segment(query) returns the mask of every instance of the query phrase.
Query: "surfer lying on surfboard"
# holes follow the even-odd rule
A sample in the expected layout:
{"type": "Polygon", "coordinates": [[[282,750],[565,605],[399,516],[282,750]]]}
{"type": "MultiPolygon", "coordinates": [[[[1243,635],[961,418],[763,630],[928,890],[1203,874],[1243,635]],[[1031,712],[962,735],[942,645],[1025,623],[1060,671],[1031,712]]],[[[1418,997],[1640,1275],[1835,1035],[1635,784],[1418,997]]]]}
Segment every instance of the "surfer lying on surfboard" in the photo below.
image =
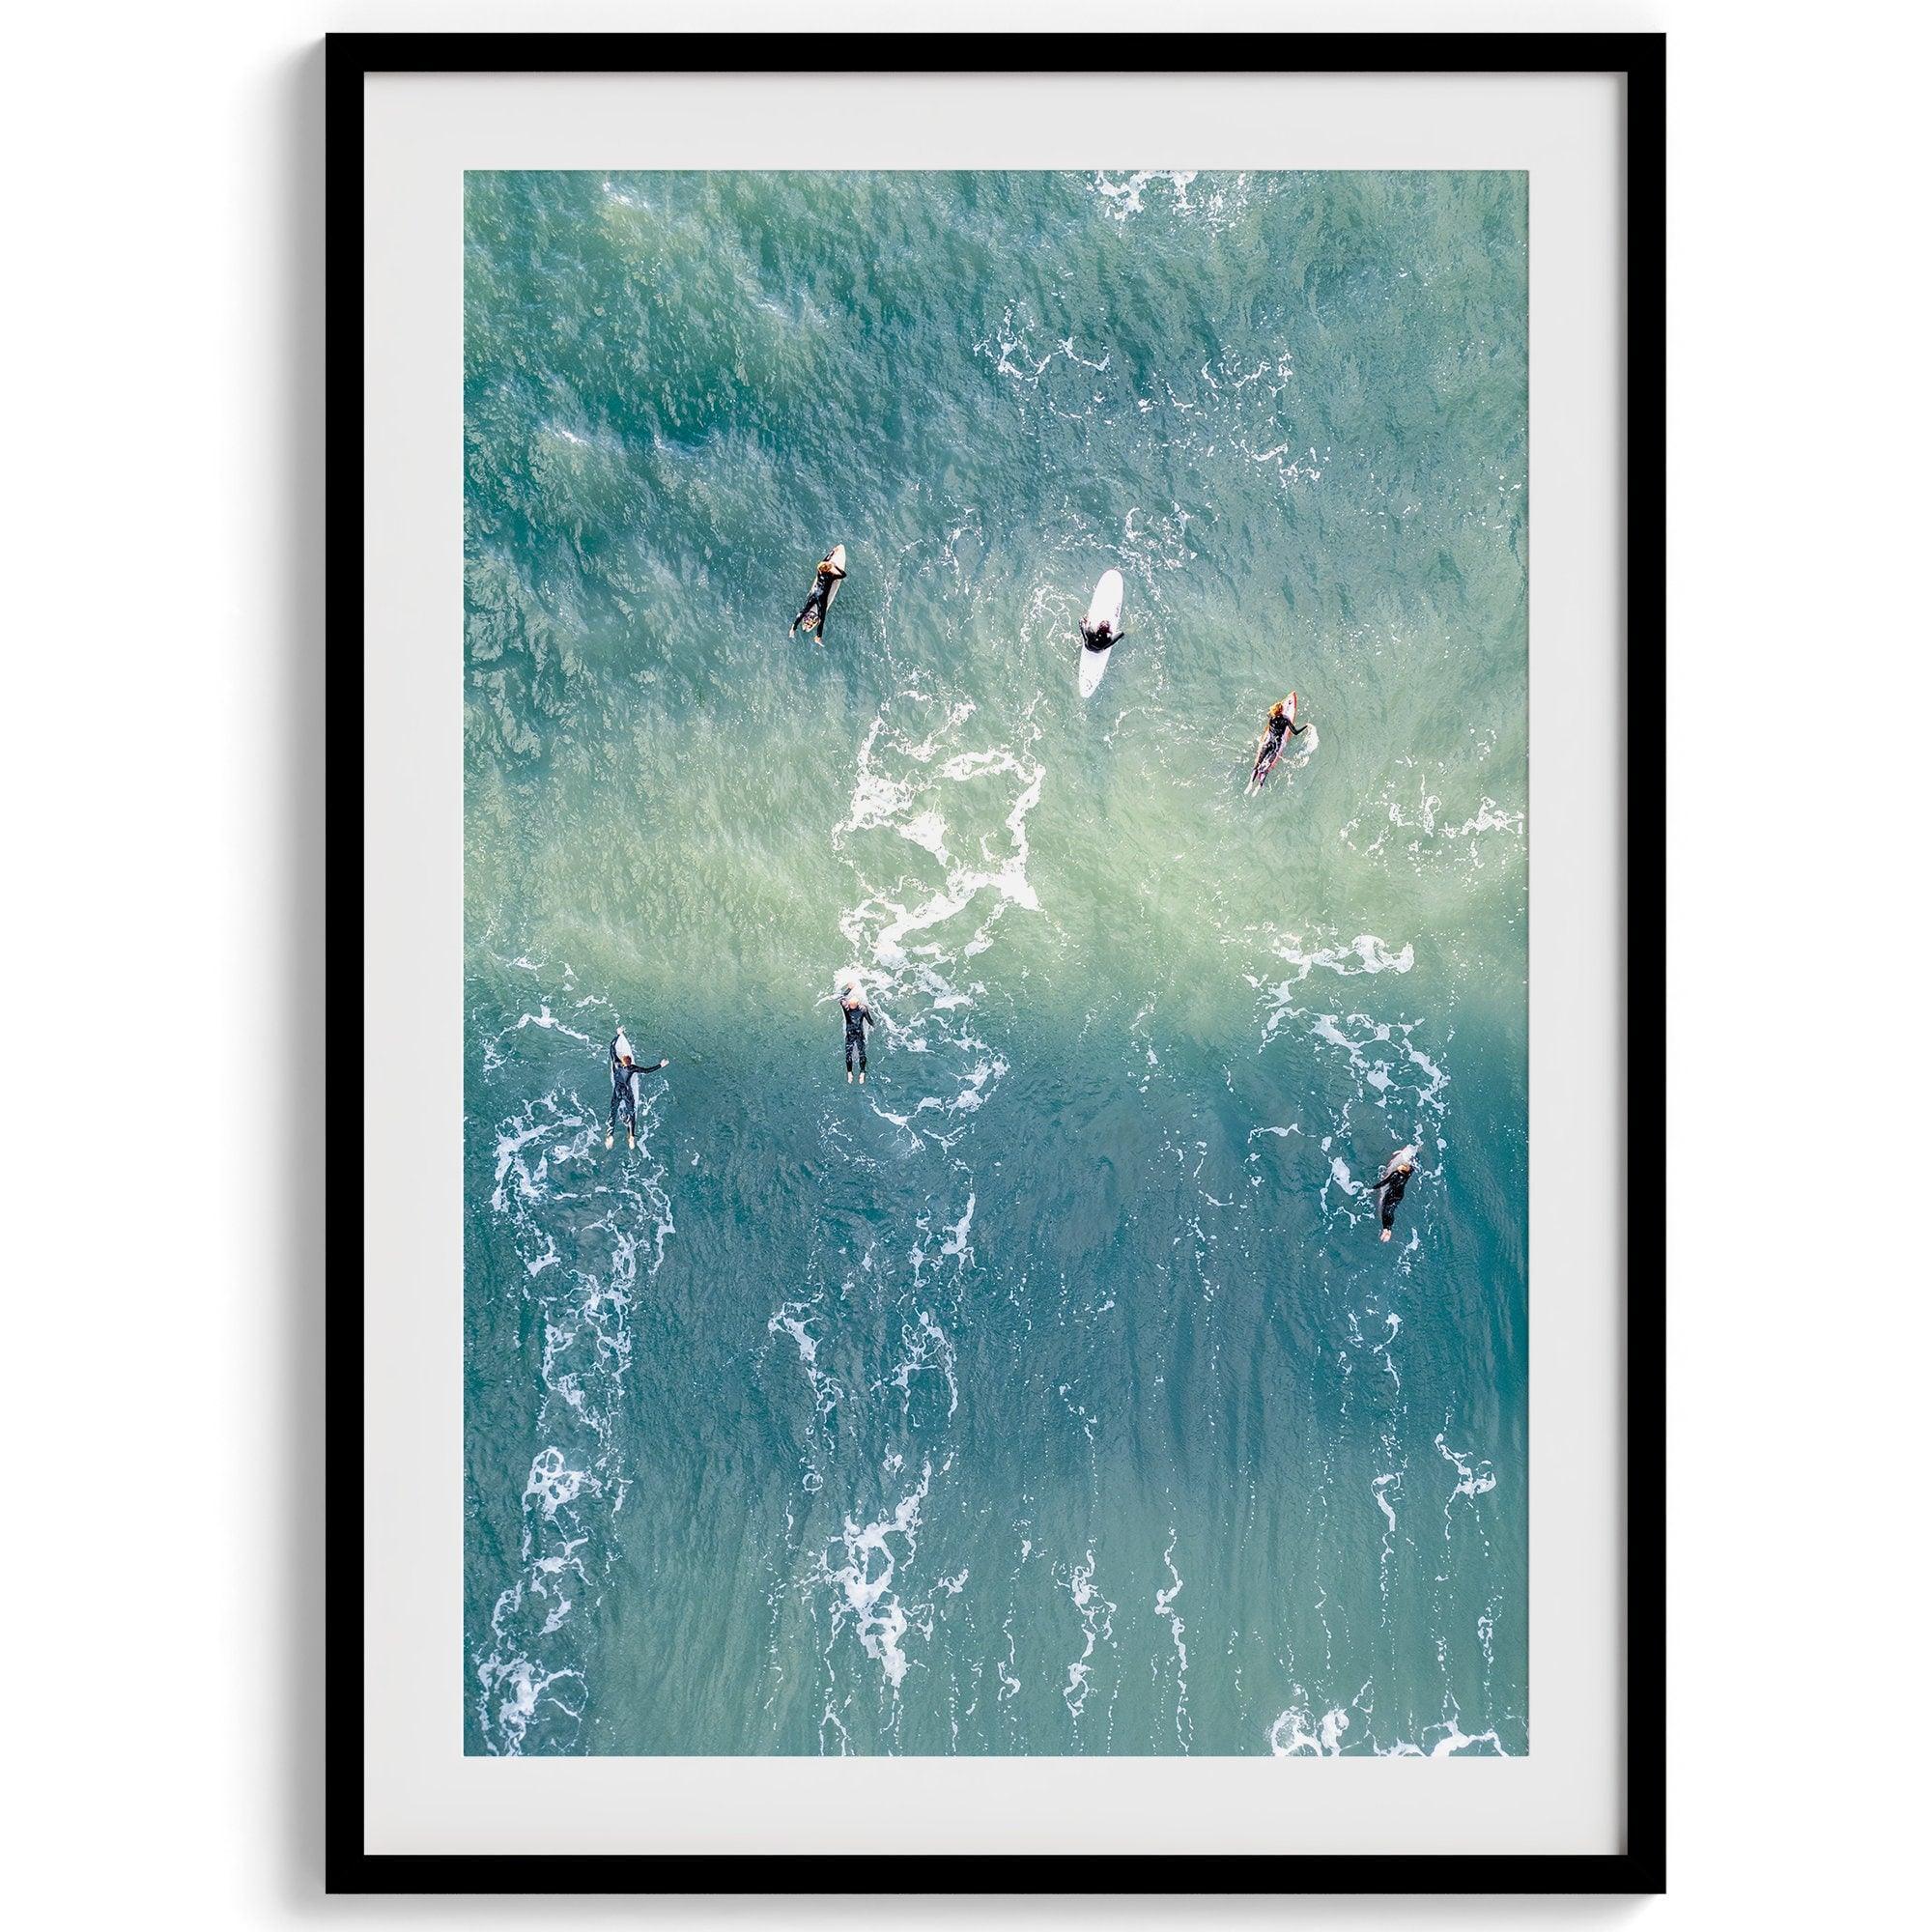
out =
{"type": "Polygon", "coordinates": [[[628,1148],[636,1147],[636,1113],[639,1081],[642,1074],[662,1070],[670,1064],[667,1057],[647,1068],[636,1065],[631,1044],[622,1029],[611,1044],[610,1053],[612,1087],[606,1149],[613,1145],[615,1127],[620,1110],[626,1118],[628,1148]]]}
{"type": "Polygon", "coordinates": [[[813,583],[806,604],[793,621],[788,636],[795,635],[802,626],[808,635],[822,644],[825,621],[838,583],[846,577],[844,546],[839,543],[816,566],[813,583]]]}
{"type": "Polygon", "coordinates": [[[1089,605],[1077,627],[1082,643],[1076,684],[1082,698],[1091,697],[1097,689],[1111,660],[1112,649],[1125,635],[1123,624],[1124,582],[1119,569],[1107,569],[1099,579],[1089,605]]]}
{"type": "Polygon", "coordinates": [[[1413,1149],[1406,1149],[1388,1166],[1373,1191],[1380,1193],[1380,1239],[1385,1242],[1391,1239],[1396,1209],[1414,1172],[1413,1149]]]}
{"type": "Polygon", "coordinates": [[[855,1051],[857,1060],[857,1077],[859,1084],[865,1084],[867,1068],[866,1028],[876,1024],[856,980],[841,991],[840,1004],[844,1026],[844,1051],[848,1084],[853,1080],[855,1051]]]}
{"type": "Polygon", "coordinates": [[[1299,735],[1308,727],[1294,724],[1294,698],[1292,693],[1289,699],[1276,702],[1267,715],[1264,731],[1259,746],[1250,783],[1258,787],[1263,783],[1284,746],[1287,737],[1299,735]]]}

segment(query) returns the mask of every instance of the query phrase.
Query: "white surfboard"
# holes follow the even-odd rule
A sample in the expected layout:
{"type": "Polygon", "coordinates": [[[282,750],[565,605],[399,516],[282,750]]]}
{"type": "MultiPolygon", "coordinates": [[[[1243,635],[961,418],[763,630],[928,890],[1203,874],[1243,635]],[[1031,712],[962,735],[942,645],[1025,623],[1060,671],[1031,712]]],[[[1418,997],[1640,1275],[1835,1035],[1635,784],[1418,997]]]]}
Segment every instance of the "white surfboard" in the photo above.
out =
{"type": "MultiPolygon", "coordinates": [[[[1095,588],[1084,621],[1087,629],[1092,631],[1104,622],[1117,639],[1121,634],[1124,588],[1122,577],[1119,570],[1111,569],[1103,574],[1095,588]]],[[[1078,674],[1078,689],[1083,697],[1090,696],[1097,689],[1113,652],[1112,644],[1097,650],[1088,647],[1083,638],[1078,674]]]]}
{"type": "Polygon", "coordinates": [[[1385,1181],[1400,1166],[1413,1161],[1418,1151],[1417,1146],[1410,1144],[1400,1151],[1387,1162],[1378,1179],[1385,1181]]]}
{"type": "MultiPolygon", "coordinates": [[[[825,619],[844,580],[842,576],[832,582],[827,590],[824,606],[817,628],[821,641],[825,619]]],[[[846,569],[846,555],[844,544],[836,544],[828,559],[836,570],[842,572],[846,569]]]]}

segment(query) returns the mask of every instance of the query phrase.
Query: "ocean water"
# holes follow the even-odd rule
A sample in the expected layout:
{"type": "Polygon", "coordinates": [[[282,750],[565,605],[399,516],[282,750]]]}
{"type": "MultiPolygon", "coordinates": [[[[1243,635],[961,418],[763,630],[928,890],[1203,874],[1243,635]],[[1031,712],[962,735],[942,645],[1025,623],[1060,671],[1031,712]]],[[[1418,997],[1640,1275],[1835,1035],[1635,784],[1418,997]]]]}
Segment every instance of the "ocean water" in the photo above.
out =
{"type": "Polygon", "coordinates": [[[1519,174],[470,176],[466,210],[466,1584],[458,1690],[471,1753],[1519,1753],[1528,1749],[1526,1104],[1526,182],[1519,174]],[[1108,567],[1124,573],[1127,631],[1092,699],[1077,696],[1075,620],[1108,567]],[[607,1042],[622,1022],[653,1075],[637,1152],[606,1151],[607,1042]],[[857,968],[880,1020],[867,1087],[845,1083],[834,982],[857,968]],[[1258,798],[1242,794],[1264,706],[1293,687],[1310,725],[1258,798]],[[819,645],[785,636],[819,555],[842,540],[851,568],[819,645]],[[1362,1184],[1406,1142],[1422,1154],[1388,1245],[1362,1184]]]}

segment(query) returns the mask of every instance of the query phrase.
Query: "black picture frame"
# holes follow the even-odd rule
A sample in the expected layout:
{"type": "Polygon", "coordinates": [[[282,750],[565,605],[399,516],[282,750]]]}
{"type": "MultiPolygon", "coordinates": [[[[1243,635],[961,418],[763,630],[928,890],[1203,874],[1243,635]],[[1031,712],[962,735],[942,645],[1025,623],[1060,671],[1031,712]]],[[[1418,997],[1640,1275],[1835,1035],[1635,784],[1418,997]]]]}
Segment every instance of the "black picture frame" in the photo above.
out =
{"type": "MultiPolygon", "coordinates": [[[[1645,1426],[1628,1431],[1625,1468],[1624,1847],[1620,1854],[1274,1854],[923,1856],[893,1876],[895,1891],[976,1894],[1029,1892],[1648,1894],[1665,1889],[1663,1391],[1663,1214],[1658,1199],[1630,1197],[1636,1123],[1629,1099],[1641,1076],[1645,1167],[1658,1163],[1662,1063],[1663,800],[1660,776],[1632,791],[1626,766],[1626,1419],[1641,1411],[1645,1426]]],[[[1105,63],[1115,72],[1612,73],[1625,77],[1626,679],[1636,636],[1653,671],[1646,710],[1657,724],[1664,629],[1664,537],[1660,497],[1664,439],[1665,37],[1662,34],[1111,34],[1105,63]],[[1630,479],[1644,477],[1641,518],[1630,479]]],[[[810,1856],[370,1854],[364,1847],[364,1306],[360,1274],[334,1282],[326,1314],[331,1481],[327,1513],[326,1889],[353,1893],[815,1892],[826,1887],[826,1867],[810,1856]]],[[[797,72],[815,62],[808,37],[585,33],[345,33],[326,37],[327,442],[327,593],[336,611],[360,611],[363,601],[364,76],[376,73],[797,72]]],[[[354,988],[335,1003],[353,1037],[362,1025],[363,658],[358,644],[334,652],[326,700],[335,753],[328,771],[330,955],[354,988]]],[[[1086,37],[942,34],[846,38],[840,65],[854,72],[1088,71],[1094,43],[1086,37]]],[[[359,1162],[341,1160],[331,1178],[329,1216],[341,1252],[360,1252],[364,1208],[359,1162]]],[[[327,1094],[335,1119],[360,1122],[364,1100],[360,1055],[352,1051],[331,1060],[327,1094]]]]}

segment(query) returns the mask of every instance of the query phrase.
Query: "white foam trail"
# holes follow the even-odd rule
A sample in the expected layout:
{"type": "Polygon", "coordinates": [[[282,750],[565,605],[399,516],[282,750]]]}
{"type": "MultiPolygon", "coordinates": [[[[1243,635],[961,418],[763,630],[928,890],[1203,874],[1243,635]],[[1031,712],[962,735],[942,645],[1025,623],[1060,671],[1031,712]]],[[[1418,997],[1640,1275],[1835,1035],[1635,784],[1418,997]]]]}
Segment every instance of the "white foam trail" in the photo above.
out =
{"type": "MultiPolygon", "coordinates": [[[[558,1685],[574,1685],[582,1692],[582,1675],[571,1667],[547,1671],[521,1655],[504,1660],[499,1646],[477,1665],[482,1690],[483,1729],[498,1755],[520,1755],[531,1725],[547,1703],[572,1721],[573,1729],[586,1708],[582,1698],[574,1704],[555,1690],[558,1685]]],[[[521,1587],[500,1598],[492,1621],[492,1632],[501,1636],[499,1626],[506,1612],[521,1606],[521,1587]]]]}
{"type": "Polygon", "coordinates": [[[1110,203],[1109,213],[1122,223],[1143,211],[1145,191],[1155,183],[1164,183],[1171,188],[1175,209],[1184,212],[1189,206],[1187,191],[1198,176],[1198,171],[1190,169],[1135,170],[1122,181],[1117,181],[1105,171],[1096,171],[1092,185],[1094,192],[1110,203]]]}
{"type": "MultiPolygon", "coordinates": [[[[838,1434],[853,1445],[865,1440],[872,1401],[897,1394],[896,1429],[925,1432],[952,1427],[962,1401],[951,1313],[976,1262],[977,1191],[968,1158],[956,1150],[1009,1070],[1008,1058],[989,1043],[977,960],[995,945],[1002,918],[1042,910],[1030,875],[1029,819],[1041,799],[1046,771],[1029,753],[1039,734],[1028,709],[1004,729],[973,703],[908,688],[894,693],[863,734],[846,814],[832,837],[855,882],[838,930],[880,1028],[868,1109],[855,1115],[841,1087],[828,1111],[827,1145],[863,1166],[876,1165],[881,1144],[853,1130],[873,1115],[904,1136],[890,1157],[905,1160],[938,1148],[946,1159],[910,1229],[889,1230],[878,1244],[879,1275],[858,1287],[782,1302],[767,1321],[773,1337],[788,1337],[822,1417],[834,1392],[855,1412],[838,1434]],[[864,1313],[850,1333],[832,1325],[853,1304],[864,1313]],[[896,1352],[878,1361],[881,1313],[896,1352]],[[847,1369],[842,1390],[829,1378],[828,1360],[847,1369]]],[[[952,1465],[936,1457],[921,1462],[919,1482],[883,1508],[862,1490],[834,1540],[803,1553],[805,1585],[829,1593],[831,1633],[824,1651],[828,1687],[821,1741],[848,1749],[853,1691],[831,1690],[839,1674],[835,1646],[852,1644],[875,1666],[895,1725],[897,1694],[937,1625],[937,1605],[966,1589],[963,1566],[917,1599],[907,1585],[934,1476],[952,1465]]],[[[1019,1683],[1009,1614],[997,1702],[1016,1696],[1019,1683]]],[[[875,1446],[867,1458],[867,1484],[903,1466],[896,1449],[879,1463],[875,1446]]],[[[828,1429],[818,1438],[833,1481],[838,1445],[828,1429]]],[[[948,540],[947,563],[964,524],[948,540]]]]}
{"type": "Polygon", "coordinates": [[[1183,1752],[1190,1748],[1191,1727],[1186,1709],[1188,1653],[1183,1638],[1186,1623],[1172,1606],[1185,1585],[1172,1560],[1179,1535],[1171,1525],[1169,1544],[1162,1557],[1172,1580],[1170,1588],[1155,1591],[1155,1614],[1168,1621],[1178,1659],[1176,1724],[1177,1737],[1183,1752]]]}
{"type": "Polygon", "coordinates": [[[949,1421],[958,1408],[958,1384],[956,1375],[956,1353],[949,1336],[929,1313],[920,1311],[917,1327],[902,1327],[901,1336],[907,1354],[890,1378],[904,1397],[903,1413],[909,1412],[913,1376],[923,1371],[931,1370],[942,1374],[948,1389],[948,1417],[949,1421]]]}
{"type": "Polygon", "coordinates": [[[1450,1497],[1464,1496],[1471,1500],[1496,1488],[1497,1480],[1489,1462],[1480,1459],[1473,1467],[1462,1454],[1449,1448],[1443,1434],[1437,1434],[1435,1441],[1440,1455],[1456,1468],[1459,1479],[1450,1497]]]}
{"type": "MultiPolygon", "coordinates": [[[[554,1521],[558,1512],[575,1502],[582,1493],[598,1494],[602,1487],[595,1475],[586,1470],[570,1468],[562,1449],[548,1445],[533,1461],[523,1494],[526,1505],[534,1502],[545,1522],[554,1521]]],[[[527,1556],[532,1534],[526,1513],[525,1546],[527,1556]]]]}
{"type": "MultiPolygon", "coordinates": [[[[1374,983],[1408,975],[1416,965],[1412,944],[1395,948],[1376,934],[1358,934],[1351,942],[1305,945],[1297,935],[1274,940],[1272,951],[1293,969],[1290,977],[1270,983],[1247,974],[1261,1009],[1261,1050],[1286,1029],[1295,1029],[1347,1069],[1350,1087],[1321,1144],[1330,1167],[1320,1192],[1323,1211],[1354,1222],[1375,1209],[1369,1189],[1357,1187],[1337,1140],[1361,1151],[1361,1127],[1350,1119],[1353,1108],[1364,1100],[1393,1120],[1376,1132],[1420,1143],[1433,1138],[1438,1154],[1446,1153],[1449,1073],[1435,1054],[1416,1045],[1413,1036],[1424,1023],[1398,1017],[1385,1020],[1361,1010],[1323,1010],[1319,998],[1304,990],[1318,974],[1374,983]]],[[[1417,1227],[1411,1222],[1406,1254],[1420,1241],[1417,1227]]],[[[1364,1004],[1376,995],[1357,992],[1350,997],[1364,1004]]],[[[1380,1151],[1373,1171],[1380,1173],[1380,1151]]]]}
{"type": "Polygon", "coordinates": [[[842,1528],[842,1561],[823,1558],[813,1580],[834,1588],[833,1619],[834,1636],[850,1622],[866,1654],[880,1664],[884,1678],[896,1695],[910,1663],[901,1646],[909,1625],[907,1610],[894,1587],[900,1559],[889,1541],[895,1536],[905,1543],[904,1560],[909,1562],[916,1550],[921,1509],[928,1493],[932,1472],[928,1462],[916,1488],[884,1516],[864,1524],[847,1516],[842,1528]]]}
{"type": "Polygon", "coordinates": [[[1509,1756],[1497,1732],[1492,1728],[1472,1735],[1463,1733],[1457,1719],[1446,1719],[1439,1728],[1442,1734],[1427,1747],[1417,1744],[1401,1742],[1378,1750],[1378,1755],[1389,1757],[1414,1757],[1442,1758],[1483,1746],[1489,1746],[1495,1756],[1509,1756]]]}
{"type": "Polygon", "coordinates": [[[853,795],[833,842],[856,867],[878,851],[876,836],[892,834],[895,864],[904,867],[908,846],[939,864],[941,879],[902,870],[891,881],[861,878],[860,897],[840,916],[839,928],[854,962],[879,989],[874,1009],[892,1053],[880,1059],[880,1080],[904,1078],[923,1055],[951,1089],[926,1093],[912,1104],[874,1107],[906,1132],[949,1147],[957,1137],[956,1118],[977,1111],[1009,1064],[980,1037],[970,1019],[984,989],[958,970],[992,947],[998,922],[1009,909],[1041,910],[1028,871],[1031,856],[1027,821],[1042,794],[1045,772],[1022,748],[1038,734],[1022,717],[1023,746],[961,744],[961,735],[979,724],[978,706],[900,691],[880,710],[860,745],[853,795]],[[1006,802],[1000,834],[970,829],[985,807],[987,785],[1017,780],[1006,802]],[[921,738],[895,722],[895,712],[916,717],[926,729],[921,738]],[[963,937],[955,926],[970,917],[975,923],[963,937]]]}
{"type": "MultiPolygon", "coordinates": [[[[1265,1735],[1269,1750],[1273,1756],[1339,1757],[1345,1754],[1344,1737],[1350,1727],[1350,1712],[1344,1707],[1331,1707],[1317,1720],[1306,1704],[1297,1704],[1284,1710],[1268,1726],[1265,1735]]],[[[1402,1741],[1386,1747],[1371,1747],[1374,1756],[1440,1758],[1486,1746],[1497,1755],[1508,1755],[1494,1728],[1474,1734],[1463,1733],[1457,1719],[1447,1719],[1437,1728],[1441,1734],[1428,1745],[1402,1741]]]]}
{"type": "MultiPolygon", "coordinates": [[[[1396,1512],[1389,1498],[1391,1490],[1398,1498],[1402,1495],[1403,1475],[1400,1469],[1377,1476],[1372,1483],[1373,1495],[1386,1522],[1378,1545],[1378,1569],[1382,1619],[1386,1628],[1390,1616],[1391,1568],[1398,1526],[1396,1512]]],[[[1385,1447],[1392,1447],[1392,1438],[1385,1438],[1385,1447]]]]}
{"type": "Polygon", "coordinates": [[[1271,989],[1278,1001],[1286,1002],[1293,989],[1308,980],[1313,971],[1322,970],[1344,977],[1411,972],[1415,963],[1412,944],[1406,943],[1393,952],[1387,943],[1375,934],[1361,934],[1346,945],[1329,945],[1305,952],[1294,935],[1275,941],[1272,951],[1293,970],[1292,977],[1271,989]]]}
{"type": "Polygon", "coordinates": [[[1393,1535],[1397,1527],[1396,1514],[1387,1497],[1386,1490],[1391,1484],[1400,1485],[1400,1475],[1392,1472],[1377,1476],[1372,1483],[1373,1497],[1386,1520],[1386,1529],[1383,1547],[1385,1552],[1388,1548],[1387,1538],[1393,1535]]]}
{"type": "Polygon", "coordinates": [[[1467,865],[1482,867],[1486,841],[1500,838],[1520,843],[1526,816],[1484,794],[1475,810],[1457,824],[1440,816],[1443,801],[1424,781],[1399,794],[1392,784],[1376,807],[1342,827],[1341,838],[1362,856],[1377,856],[1392,845],[1407,853],[1417,867],[1454,852],[1458,840],[1467,865]],[[1355,840],[1365,822],[1380,828],[1365,846],[1355,840]],[[1400,835],[1412,834],[1405,842],[1400,835]]]}
{"type": "Polygon", "coordinates": [[[966,1208],[957,1223],[952,1225],[941,1249],[942,1255],[971,1260],[973,1249],[967,1245],[967,1235],[973,1219],[977,1196],[969,1193],[966,1208]]]}
{"type": "Polygon", "coordinates": [[[521,1497],[521,1573],[497,1597],[487,1640],[475,1651],[478,1726],[485,1748],[497,1754],[571,1747],[591,1695],[575,1634],[582,1605],[595,1601],[614,1551],[611,1529],[631,1487],[620,1422],[634,1348],[630,1311],[639,1282],[661,1268],[674,1226],[665,1169],[651,1151],[657,1095],[639,1106],[638,1151],[607,1162],[601,1123],[569,1085],[593,1043],[569,1028],[539,1026],[565,1057],[561,1082],[498,1123],[490,1210],[502,1223],[525,1272],[524,1294],[540,1323],[543,1400],[533,1425],[539,1436],[521,1497]]]}
{"type": "Polygon", "coordinates": [[[1074,1564],[1064,1580],[1081,1620],[1084,1644],[1080,1657],[1068,1665],[1067,1680],[1062,1693],[1073,1718],[1078,1720],[1090,1691],[1091,1662],[1098,1642],[1112,1642],[1112,1616],[1118,1606],[1099,1592],[1094,1582],[1095,1564],[1094,1553],[1090,1548],[1084,1564],[1074,1564]]]}
{"type": "Polygon", "coordinates": [[[1347,1709],[1332,1707],[1316,1719],[1306,1705],[1295,1705],[1285,1710],[1269,1724],[1266,1736],[1269,1749],[1273,1756],[1342,1756],[1342,1735],[1350,1726],[1347,1709]]]}
{"type": "Polygon", "coordinates": [[[842,1400],[844,1392],[837,1380],[817,1367],[817,1341],[807,1324],[815,1318],[815,1303],[784,1302],[768,1320],[767,1332],[775,1336],[782,1332],[792,1339],[810,1386],[815,1409],[821,1418],[828,1418],[842,1400]]]}

